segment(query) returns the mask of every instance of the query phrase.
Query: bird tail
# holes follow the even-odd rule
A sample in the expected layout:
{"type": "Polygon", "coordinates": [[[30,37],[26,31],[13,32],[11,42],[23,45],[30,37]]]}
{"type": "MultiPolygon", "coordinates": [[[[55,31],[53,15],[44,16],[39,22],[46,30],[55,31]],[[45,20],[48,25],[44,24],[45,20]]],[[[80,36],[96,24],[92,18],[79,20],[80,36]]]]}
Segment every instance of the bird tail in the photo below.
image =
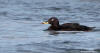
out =
{"type": "Polygon", "coordinates": [[[97,27],[90,27],[90,30],[92,30],[97,27]]]}
{"type": "Polygon", "coordinates": [[[97,27],[89,27],[93,29],[97,27]]]}

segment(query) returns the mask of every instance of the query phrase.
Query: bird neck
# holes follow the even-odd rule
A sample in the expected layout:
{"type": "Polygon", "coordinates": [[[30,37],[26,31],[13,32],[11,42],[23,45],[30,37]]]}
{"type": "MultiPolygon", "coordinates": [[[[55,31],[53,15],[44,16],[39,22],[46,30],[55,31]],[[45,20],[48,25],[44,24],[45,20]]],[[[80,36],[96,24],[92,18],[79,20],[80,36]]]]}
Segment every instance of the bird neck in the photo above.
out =
{"type": "Polygon", "coordinates": [[[60,25],[52,25],[51,24],[50,29],[55,30],[59,30],[60,29],[60,25]]]}
{"type": "Polygon", "coordinates": [[[52,27],[59,27],[61,25],[57,24],[51,24],[52,27]]]}

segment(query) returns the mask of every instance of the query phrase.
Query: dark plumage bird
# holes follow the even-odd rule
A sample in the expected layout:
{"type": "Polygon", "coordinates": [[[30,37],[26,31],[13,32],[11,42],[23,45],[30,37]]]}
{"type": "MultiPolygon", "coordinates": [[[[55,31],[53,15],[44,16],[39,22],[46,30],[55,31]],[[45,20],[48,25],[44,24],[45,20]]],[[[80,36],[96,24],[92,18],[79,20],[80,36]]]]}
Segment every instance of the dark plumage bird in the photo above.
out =
{"type": "Polygon", "coordinates": [[[48,29],[48,30],[61,31],[89,31],[93,29],[95,27],[89,27],[82,25],[81,25],[77,23],[65,23],[61,25],[60,26],[59,21],[56,17],[52,17],[46,22],[41,23],[44,24],[51,24],[51,25],[48,29]]]}

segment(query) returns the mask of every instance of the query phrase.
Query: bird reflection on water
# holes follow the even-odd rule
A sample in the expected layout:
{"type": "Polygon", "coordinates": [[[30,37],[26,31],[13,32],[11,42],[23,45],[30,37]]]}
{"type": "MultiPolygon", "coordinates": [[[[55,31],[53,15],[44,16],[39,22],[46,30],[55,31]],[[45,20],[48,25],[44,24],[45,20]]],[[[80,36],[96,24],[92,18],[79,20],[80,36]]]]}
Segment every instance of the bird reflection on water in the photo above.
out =
{"type": "Polygon", "coordinates": [[[43,30],[47,32],[48,32],[49,35],[54,35],[65,34],[75,34],[85,32],[83,31],[55,31],[43,30]]]}

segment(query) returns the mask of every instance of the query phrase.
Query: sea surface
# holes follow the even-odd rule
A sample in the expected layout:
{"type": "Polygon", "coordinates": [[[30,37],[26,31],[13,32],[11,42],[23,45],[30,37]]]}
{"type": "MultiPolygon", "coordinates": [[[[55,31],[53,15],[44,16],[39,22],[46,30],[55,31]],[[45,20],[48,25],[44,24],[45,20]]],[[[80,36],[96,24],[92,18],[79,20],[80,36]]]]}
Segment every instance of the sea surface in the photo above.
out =
{"type": "Polygon", "coordinates": [[[0,53],[100,53],[100,0],[0,0],[0,53]],[[59,19],[60,23],[60,24],[67,23],[79,23],[82,25],[84,25],[92,27],[97,27],[92,31],[87,32],[79,31],[44,31],[51,25],[47,25],[41,24],[41,22],[46,21],[51,17],[56,17],[59,19]]]}

